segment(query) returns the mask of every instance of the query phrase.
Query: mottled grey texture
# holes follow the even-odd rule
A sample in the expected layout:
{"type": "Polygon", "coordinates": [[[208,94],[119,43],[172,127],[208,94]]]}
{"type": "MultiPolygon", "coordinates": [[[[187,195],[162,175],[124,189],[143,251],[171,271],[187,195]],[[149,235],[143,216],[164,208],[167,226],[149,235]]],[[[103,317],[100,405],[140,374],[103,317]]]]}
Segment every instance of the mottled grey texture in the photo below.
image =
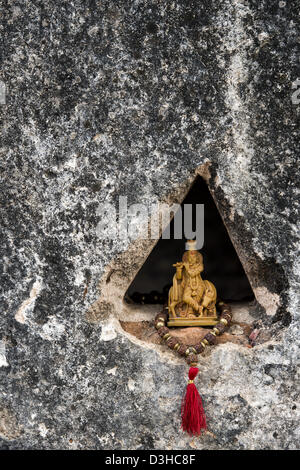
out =
{"type": "Polygon", "coordinates": [[[297,137],[299,106],[291,103],[292,83],[300,76],[296,58],[298,7],[291,2],[263,0],[147,1],[17,1],[7,0],[1,21],[2,63],[0,79],[7,85],[7,104],[1,106],[2,233],[1,250],[4,262],[1,277],[2,298],[0,364],[0,432],[2,448],[29,449],[76,448],[80,449],[137,448],[279,449],[300,447],[297,426],[299,381],[297,377],[299,322],[298,208],[297,137]],[[112,304],[101,302],[96,323],[89,323],[86,313],[99,297],[98,284],[106,268],[126,246],[97,238],[95,229],[99,218],[95,212],[101,201],[117,202],[119,195],[128,195],[129,203],[176,198],[177,188],[186,188],[198,168],[209,162],[209,185],[261,306],[256,320],[271,332],[272,339],[250,350],[234,344],[219,345],[201,359],[199,385],[203,398],[211,433],[193,440],[178,431],[180,400],[186,380],[186,364],[161,346],[151,347],[122,332],[112,304]]]}

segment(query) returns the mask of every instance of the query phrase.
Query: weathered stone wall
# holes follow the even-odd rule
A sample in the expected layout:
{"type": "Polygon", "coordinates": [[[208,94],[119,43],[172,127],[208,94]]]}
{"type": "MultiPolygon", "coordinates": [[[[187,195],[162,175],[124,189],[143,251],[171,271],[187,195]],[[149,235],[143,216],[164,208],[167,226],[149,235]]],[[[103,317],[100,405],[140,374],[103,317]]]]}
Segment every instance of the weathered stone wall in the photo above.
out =
{"type": "MultiPolygon", "coordinates": [[[[44,1],[4,1],[0,32],[4,43],[0,78],[6,87],[6,104],[1,104],[2,238],[0,369],[0,432],[2,448],[39,449],[159,448],[164,449],[232,449],[295,448],[300,445],[297,424],[299,381],[297,377],[299,322],[298,210],[297,139],[298,106],[292,103],[292,84],[298,77],[296,55],[298,10],[293,2],[263,0],[143,1],[50,0],[44,1]],[[205,177],[251,283],[258,302],[254,322],[264,331],[266,340],[250,349],[230,341],[212,348],[200,360],[199,388],[204,401],[211,433],[194,440],[180,433],[179,407],[186,379],[186,364],[162,346],[145,341],[122,329],[119,319],[127,320],[122,298],[132,278],[153,245],[153,240],[126,244],[100,240],[96,233],[98,204],[107,201],[117,205],[119,195],[127,195],[130,203],[181,200],[197,172],[205,177]]],[[[147,314],[136,309],[135,320],[147,314]]]]}

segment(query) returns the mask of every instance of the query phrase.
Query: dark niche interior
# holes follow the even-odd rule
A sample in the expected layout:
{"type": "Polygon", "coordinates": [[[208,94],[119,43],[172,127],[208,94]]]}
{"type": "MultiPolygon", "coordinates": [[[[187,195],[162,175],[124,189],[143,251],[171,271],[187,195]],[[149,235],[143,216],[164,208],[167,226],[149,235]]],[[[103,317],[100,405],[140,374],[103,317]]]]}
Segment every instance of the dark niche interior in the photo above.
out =
{"type": "MultiPolygon", "coordinates": [[[[204,261],[204,271],[201,278],[210,280],[216,286],[218,298],[228,301],[250,301],[254,299],[254,295],[246,275],[216,206],[208,188],[205,182],[201,177],[197,177],[182,203],[182,211],[184,215],[184,204],[193,204],[193,229],[195,229],[196,219],[196,204],[204,204],[204,245],[201,251],[204,261]]],[[[170,223],[170,240],[160,238],[128,289],[125,296],[125,301],[129,303],[146,304],[163,304],[167,302],[169,288],[172,286],[172,279],[176,269],[172,265],[181,259],[185,249],[185,239],[174,239],[174,219],[170,223]]]]}

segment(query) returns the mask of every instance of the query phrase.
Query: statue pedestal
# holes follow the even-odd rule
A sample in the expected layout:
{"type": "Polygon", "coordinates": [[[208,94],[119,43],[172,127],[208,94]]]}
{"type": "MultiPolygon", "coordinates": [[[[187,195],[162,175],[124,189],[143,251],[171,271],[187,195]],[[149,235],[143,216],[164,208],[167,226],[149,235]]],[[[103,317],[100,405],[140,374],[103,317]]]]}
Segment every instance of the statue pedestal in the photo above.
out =
{"type": "Polygon", "coordinates": [[[214,316],[215,317],[210,317],[188,318],[171,318],[170,316],[167,325],[169,327],[173,327],[194,326],[213,326],[217,324],[218,322],[218,318],[214,316]]]}

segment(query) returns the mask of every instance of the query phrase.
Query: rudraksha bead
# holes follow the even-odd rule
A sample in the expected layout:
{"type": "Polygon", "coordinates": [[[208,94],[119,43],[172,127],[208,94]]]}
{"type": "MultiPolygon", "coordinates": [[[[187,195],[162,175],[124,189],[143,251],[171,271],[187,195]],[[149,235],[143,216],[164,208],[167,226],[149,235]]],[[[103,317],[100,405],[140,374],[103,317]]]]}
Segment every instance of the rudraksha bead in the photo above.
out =
{"type": "Polygon", "coordinates": [[[229,324],[232,318],[232,316],[228,313],[222,313],[220,317],[221,318],[223,318],[227,320],[228,322],[229,324]]]}
{"type": "Polygon", "coordinates": [[[205,348],[204,347],[201,343],[199,343],[193,346],[197,353],[198,354],[202,353],[203,352],[205,348]]]}
{"type": "Polygon", "coordinates": [[[186,360],[188,364],[194,363],[198,363],[198,358],[196,354],[192,354],[188,355],[188,356],[186,360]]]}
{"type": "Polygon", "coordinates": [[[208,344],[215,344],[216,342],[216,336],[214,335],[210,332],[208,332],[205,336],[204,338],[210,343],[208,344]]]}
{"type": "Polygon", "coordinates": [[[225,331],[226,327],[222,322],[220,322],[216,324],[215,327],[216,328],[219,330],[220,334],[221,334],[225,331]]]}
{"type": "Polygon", "coordinates": [[[178,352],[181,356],[185,356],[186,350],[187,350],[187,346],[185,345],[181,345],[179,349],[178,348],[178,352]]]}
{"type": "Polygon", "coordinates": [[[221,315],[222,316],[226,315],[231,316],[232,316],[232,314],[231,310],[222,310],[221,315]]]}
{"type": "Polygon", "coordinates": [[[167,340],[167,345],[170,349],[174,349],[174,346],[179,343],[178,342],[176,339],[177,338],[171,337],[167,340]]]}
{"type": "Polygon", "coordinates": [[[157,314],[155,318],[155,322],[160,321],[162,320],[158,320],[163,318],[163,322],[164,320],[166,323],[168,316],[166,313],[160,313],[158,314],[157,314]]]}
{"type": "Polygon", "coordinates": [[[232,313],[230,309],[224,309],[221,311],[221,315],[228,315],[232,316],[232,313]]]}
{"type": "Polygon", "coordinates": [[[158,330],[158,334],[162,337],[168,333],[169,333],[169,329],[166,327],[162,327],[158,330]]]}

